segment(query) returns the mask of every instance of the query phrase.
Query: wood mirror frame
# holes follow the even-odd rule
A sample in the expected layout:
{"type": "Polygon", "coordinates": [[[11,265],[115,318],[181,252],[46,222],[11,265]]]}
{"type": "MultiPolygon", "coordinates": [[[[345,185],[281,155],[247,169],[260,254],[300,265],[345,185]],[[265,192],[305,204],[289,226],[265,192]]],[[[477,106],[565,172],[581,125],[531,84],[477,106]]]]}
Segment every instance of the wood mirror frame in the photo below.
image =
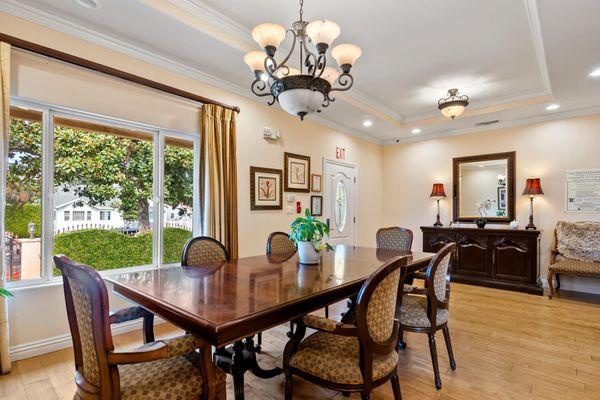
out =
{"type": "Polygon", "coordinates": [[[507,198],[506,216],[500,217],[496,216],[492,217],[484,217],[489,223],[508,223],[515,219],[515,169],[516,151],[511,152],[497,153],[453,158],[453,222],[474,222],[478,217],[461,217],[459,208],[460,202],[460,184],[459,180],[460,174],[460,165],[464,163],[470,163],[497,160],[507,160],[507,180],[506,184],[508,200],[507,198]]]}

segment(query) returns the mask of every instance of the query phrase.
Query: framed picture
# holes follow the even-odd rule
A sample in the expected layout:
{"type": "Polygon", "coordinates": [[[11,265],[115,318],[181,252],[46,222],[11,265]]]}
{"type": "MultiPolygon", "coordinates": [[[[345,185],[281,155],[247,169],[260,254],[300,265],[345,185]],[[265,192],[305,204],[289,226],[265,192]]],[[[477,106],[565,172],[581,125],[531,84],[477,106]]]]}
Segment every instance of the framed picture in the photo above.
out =
{"type": "Polygon", "coordinates": [[[321,183],[322,175],[318,174],[311,174],[311,188],[312,192],[321,192],[321,183]]]}
{"type": "Polygon", "coordinates": [[[284,190],[287,192],[310,192],[310,157],[286,152],[284,154],[284,190]]]}
{"type": "Polygon", "coordinates": [[[283,205],[282,198],[282,171],[278,169],[263,168],[250,166],[250,190],[251,210],[281,210],[283,205]]]}
{"type": "Polygon", "coordinates": [[[322,201],[323,197],[321,196],[311,196],[311,215],[314,216],[321,216],[322,214],[322,201]]]}
{"type": "Polygon", "coordinates": [[[498,195],[497,193],[498,200],[497,198],[498,210],[506,210],[507,204],[507,191],[506,187],[498,187],[497,189],[498,195]]]}

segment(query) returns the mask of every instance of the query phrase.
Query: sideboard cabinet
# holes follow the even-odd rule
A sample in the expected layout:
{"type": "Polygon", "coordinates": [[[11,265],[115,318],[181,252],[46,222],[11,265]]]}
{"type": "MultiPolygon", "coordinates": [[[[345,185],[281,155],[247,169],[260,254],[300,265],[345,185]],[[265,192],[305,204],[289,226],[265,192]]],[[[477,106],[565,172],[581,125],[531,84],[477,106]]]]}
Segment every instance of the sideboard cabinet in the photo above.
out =
{"type": "Polygon", "coordinates": [[[430,252],[436,252],[447,244],[453,242],[457,243],[451,274],[452,280],[456,282],[472,284],[543,295],[543,289],[538,283],[538,257],[540,232],[536,230],[517,230],[486,228],[440,227],[433,227],[425,226],[421,228],[423,235],[423,251],[430,252]]]}

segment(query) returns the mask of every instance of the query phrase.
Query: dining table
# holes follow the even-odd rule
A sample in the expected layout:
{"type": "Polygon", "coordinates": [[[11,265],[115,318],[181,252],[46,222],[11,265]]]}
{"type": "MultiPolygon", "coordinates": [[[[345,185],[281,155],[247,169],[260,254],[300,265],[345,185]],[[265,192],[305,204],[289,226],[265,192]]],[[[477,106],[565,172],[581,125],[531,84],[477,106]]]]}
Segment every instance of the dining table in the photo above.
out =
{"type": "Polygon", "coordinates": [[[199,337],[215,347],[215,364],[233,376],[235,400],[244,399],[244,373],[249,370],[259,378],[270,378],[281,373],[281,368],[265,370],[258,365],[253,338],[255,334],[296,319],[334,303],[356,297],[361,287],[370,275],[386,263],[400,257],[406,257],[407,263],[404,273],[409,274],[426,267],[435,254],[423,252],[406,252],[341,244],[321,252],[319,265],[305,265],[300,263],[296,253],[263,255],[240,258],[188,267],[176,266],[119,274],[106,278],[112,285],[115,293],[143,307],[167,321],[199,337]]]}

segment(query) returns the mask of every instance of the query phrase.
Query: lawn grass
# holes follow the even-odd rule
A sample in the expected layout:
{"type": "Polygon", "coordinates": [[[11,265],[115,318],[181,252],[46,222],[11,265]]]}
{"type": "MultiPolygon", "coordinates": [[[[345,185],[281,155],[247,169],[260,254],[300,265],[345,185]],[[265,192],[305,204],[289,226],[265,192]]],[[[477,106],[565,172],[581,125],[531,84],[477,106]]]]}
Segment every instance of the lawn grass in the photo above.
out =
{"type": "MultiPolygon", "coordinates": [[[[117,232],[97,229],[88,229],[79,231],[57,234],[54,239],[54,254],[63,254],[80,263],[88,265],[97,270],[107,270],[152,264],[152,232],[141,233],[134,236],[128,236],[117,232]]],[[[164,228],[164,263],[170,263],[179,262],[184,244],[192,237],[192,233],[186,230],[177,228],[164,228]]],[[[55,267],[54,276],[61,275],[55,267]]]]}

